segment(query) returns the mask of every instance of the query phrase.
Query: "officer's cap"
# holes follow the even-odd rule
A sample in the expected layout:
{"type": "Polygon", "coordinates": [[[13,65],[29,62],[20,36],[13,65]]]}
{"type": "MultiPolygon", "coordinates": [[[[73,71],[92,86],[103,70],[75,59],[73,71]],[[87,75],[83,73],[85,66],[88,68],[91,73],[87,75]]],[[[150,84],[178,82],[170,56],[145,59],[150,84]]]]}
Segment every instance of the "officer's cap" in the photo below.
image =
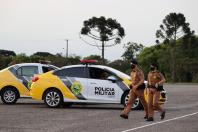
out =
{"type": "Polygon", "coordinates": [[[158,68],[158,64],[156,63],[151,63],[151,66],[158,68]]]}
{"type": "Polygon", "coordinates": [[[138,64],[136,60],[134,59],[131,60],[131,65],[137,65],[138,64]]]}

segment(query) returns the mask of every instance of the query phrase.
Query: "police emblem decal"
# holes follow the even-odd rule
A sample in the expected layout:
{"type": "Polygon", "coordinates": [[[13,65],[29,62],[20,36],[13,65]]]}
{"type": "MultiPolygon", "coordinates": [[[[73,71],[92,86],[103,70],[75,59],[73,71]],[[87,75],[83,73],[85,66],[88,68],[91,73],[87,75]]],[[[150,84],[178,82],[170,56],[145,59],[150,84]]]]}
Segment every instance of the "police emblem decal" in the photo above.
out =
{"type": "Polygon", "coordinates": [[[82,86],[80,82],[79,81],[75,81],[75,83],[74,81],[71,87],[71,90],[73,94],[78,95],[80,94],[82,90],[82,86]]]}

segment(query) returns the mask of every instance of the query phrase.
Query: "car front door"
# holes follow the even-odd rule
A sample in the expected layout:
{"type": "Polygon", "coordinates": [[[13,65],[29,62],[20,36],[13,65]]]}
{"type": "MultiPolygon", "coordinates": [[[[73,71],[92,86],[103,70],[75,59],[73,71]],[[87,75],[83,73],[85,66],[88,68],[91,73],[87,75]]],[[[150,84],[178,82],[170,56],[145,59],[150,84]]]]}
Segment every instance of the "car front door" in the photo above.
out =
{"type": "Polygon", "coordinates": [[[88,86],[88,100],[95,102],[99,102],[104,103],[102,102],[116,103],[120,101],[120,100],[119,96],[122,91],[117,84],[117,81],[119,81],[118,77],[110,72],[100,68],[93,67],[89,67],[89,71],[88,86]]]}

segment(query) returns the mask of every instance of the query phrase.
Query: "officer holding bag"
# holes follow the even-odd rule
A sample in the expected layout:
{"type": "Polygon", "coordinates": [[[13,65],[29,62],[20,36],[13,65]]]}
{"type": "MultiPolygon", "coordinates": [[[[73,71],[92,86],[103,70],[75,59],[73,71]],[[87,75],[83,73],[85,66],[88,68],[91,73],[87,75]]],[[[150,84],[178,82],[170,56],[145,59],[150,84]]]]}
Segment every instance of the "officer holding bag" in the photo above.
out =
{"type": "Polygon", "coordinates": [[[158,70],[158,65],[155,63],[154,63],[150,65],[150,71],[148,75],[148,114],[149,112],[147,121],[153,121],[154,119],[154,110],[156,110],[160,112],[161,112],[161,119],[164,119],[165,115],[165,111],[158,103],[158,102],[160,95],[160,91],[164,90],[163,89],[163,83],[165,82],[165,78],[164,77],[158,70]]]}

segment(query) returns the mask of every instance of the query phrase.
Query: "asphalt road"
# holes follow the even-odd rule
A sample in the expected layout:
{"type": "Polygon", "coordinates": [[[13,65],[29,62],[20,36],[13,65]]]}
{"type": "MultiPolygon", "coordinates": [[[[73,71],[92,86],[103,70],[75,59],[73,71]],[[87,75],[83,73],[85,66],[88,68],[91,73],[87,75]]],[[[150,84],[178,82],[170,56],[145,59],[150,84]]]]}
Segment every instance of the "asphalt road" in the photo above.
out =
{"type": "Polygon", "coordinates": [[[17,104],[13,105],[4,105],[0,100],[0,132],[54,132],[129,132],[194,132],[198,132],[198,85],[191,85],[179,84],[175,85],[165,85],[166,90],[168,94],[168,101],[165,106],[167,112],[165,120],[160,121],[159,113],[155,113],[155,122],[148,122],[144,121],[143,117],[144,115],[143,111],[133,111],[131,112],[128,120],[121,119],[119,115],[124,106],[115,104],[81,105],[74,105],[69,108],[63,108],[51,109],[46,107],[42,102],[29,99],[20,99],[17,104]]]}

